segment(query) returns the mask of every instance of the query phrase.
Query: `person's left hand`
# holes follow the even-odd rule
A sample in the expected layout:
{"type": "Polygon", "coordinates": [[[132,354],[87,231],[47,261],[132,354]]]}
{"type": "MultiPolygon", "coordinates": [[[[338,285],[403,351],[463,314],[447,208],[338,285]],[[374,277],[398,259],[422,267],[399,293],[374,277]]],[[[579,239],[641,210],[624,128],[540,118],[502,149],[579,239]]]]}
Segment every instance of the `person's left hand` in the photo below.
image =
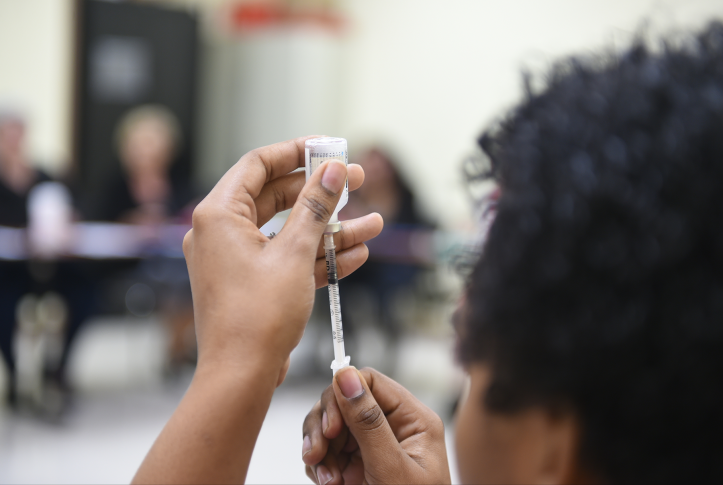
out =
{"type": "Polygon", "coordinates": [[[359,371],[352,366],[336,372],[332,384],[324,392],[307,416],[303,424],[302,459],[305,463],[307,476],[317,485],[331,485],[357,483],[382,483],[439,484],[451,482],[445,443],[444,426],[440,418],[402,386],[374,369],[366,368],[359,371]]]}
{"type": "MultiPolygon", "coordinates": [[[[321,236],[341,194],[347,174],[346,166],[338,161],[326,162],[315,171],[306,184],[304,172],[289,173],[304,165],[304,143],[309,136],[260,148],[246,154],[228,171],[211,192],[193,211],[193,228],[184,239],[184,251],[190,274],[199,350],[199,371],[210,366],[217,370],[237,367],[275,369],[279,383],[283,380],[291,351],[299,342],[312,309],[315,289],[326,284],[326,273],[321,236]],[[290,208],[291,213],[283,229],[271,241],[258,229],[279,212],[290,208]]],[[[369,215],[342,223],[342,231],[336,235],[338,274],[342,277],[354,271],[367,259],[368,251],[363,242],[379,234],[383,224],[379,214],[369,215]]],[[[348,165],[349,189],[354,190],[361,185],[365,174],[359,165],[348,165]]]]}

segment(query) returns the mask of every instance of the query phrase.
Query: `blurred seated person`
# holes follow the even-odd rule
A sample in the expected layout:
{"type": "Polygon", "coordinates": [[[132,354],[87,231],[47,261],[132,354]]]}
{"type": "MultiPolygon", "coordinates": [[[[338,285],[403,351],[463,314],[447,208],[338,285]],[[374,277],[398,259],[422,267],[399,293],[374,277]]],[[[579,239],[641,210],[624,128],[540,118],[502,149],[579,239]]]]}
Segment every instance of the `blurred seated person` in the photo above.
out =
{"type": "MultiPolygon", "coordinates": [[[[185,222],[189,224],[194,200],[189,181],[172,179],[172,169],[183,143],[180,125],[175,115],[166,107],[159,105],[144,105],[131,110],[122,117],[117,126],[115,136],[116,146],[122,176],[111,177],[105,199],[100,203],[101,219],[131,224],[150,225],[185,222]]],[[[122,275],[117,274],[129,287],[138,282],[146,284],[154,293],[154,299],[159,302],[161,316],[168,328],[170,336],[168,362],[168,371],[174,373],[185,362],[195,360],[195,337],[193,333],[193,317],[190,290],[185,261],[160,257],[148,258],[127,268],[122,275]]]]}
{"type": "Polygon", "coordinates": [[[365,183],[358,189],[349,194],[349,200],[342,213],[349,219],[359,217],[370,212],[378,212],[384,220],[387,227],[403,224],[414,225],[428,225],[417,209],[413,192],[401,175],[395,162],[386,150],[375,146],[362,151],[352,157],[351,162],[359,165],[365,170],[365,183]]]}
{"type": "Polygon", "coordinates": [[[26,122],[23,114],[9,108],[0,108],[0,226],[26,227],[28,222],[27,207],[27,200],[30,190],[39,183],[51,180],[49,176],[33,166],[27,155],[25,148],[26,122]]]}
{"type": "MultiPolygon", "coordinates": [[[[399,171],[395,162],[387,150],[374,146],[353,156],[350,160],[364,169],[365,179],[363,186],[349,194],[349,201],[340,214],[342,220],[352,219],[371,212],[378,212],[385,221],[385,228],[375,242],[376,245],[391,244],[408,247],[409,238],[400,234],[406,231],[427,230],[433,227],[420,212],[415,204],[414,193],[399,171]]],[[[399,335],[403,323],[398,321],[393,310],[394,301],[402,291],[413,290],[420,268],[412,259],[402,257],[396,260],[390,258],[376,259],[372,247],[369,261],[346,280],[344,314],[345,331],[350,335],[363,323],[379,323],[392,344],[399,335]],[[372,310],[372,314],[368,316],[369,322],[359,322],[359,316],[372,310]],[[370,296],[373,304],[368,306],[370,296]]]]}
{"type": "MultiPolygon", "coordinates": [[[[38,335],[51,329],[44,327],[36,310],[48,302],[54,302],[53,307],[59,309],[51,319],[60,318],[54,325],[53,332],[59,332],[60,348],[54,352],[57,356],[39,365],[43,368],[45,385],[63,394],[67,389],[65,370],[72,341],[82,323],[90,315],[94,302],[93,291],[83,264],[70,261],[37,259],[33,257],[23,261],[0,261],[0,349],[9,370],[9,398],[11,405],[16,405],[16,357],[13,348],[18,332],[18,324],[16,316],[22,313],[26,328],[33,328],[32,333],[38,335]],[[18,304],[25,296],[29,296],[28,302],[37,302],[24,307],[25,311],[20,311],[18,304]]],[[[42,183],[52,181],[48,175],[33,166],[25,147],[27,127],[25,116],[19,111],[0,107],[0,226],[27,227],[29,222],[28,202],[32,189],[42,183]]],[[[29,405],[38,407],[38,411],[44,412],[42,396],[38,395],[29,405]]],[[[56,401],[50,413],[57,413],[62,406],[56,401]]]]}
{"type": "Polygon", "coordinates": [[[193,198],[188,181],[172,180],[171,170],[183,143],[180,125],[175,115],[166,107],[159,105],[144,105],[131,110],[119,121],[115,135],[116,148],[122,176],[115,176],[110,179],[105,198],[101,201],[99,219],[136,224],[157,224],[175,222],[181,219],[189,219],[192,207],[188,207],[193,198]]]}

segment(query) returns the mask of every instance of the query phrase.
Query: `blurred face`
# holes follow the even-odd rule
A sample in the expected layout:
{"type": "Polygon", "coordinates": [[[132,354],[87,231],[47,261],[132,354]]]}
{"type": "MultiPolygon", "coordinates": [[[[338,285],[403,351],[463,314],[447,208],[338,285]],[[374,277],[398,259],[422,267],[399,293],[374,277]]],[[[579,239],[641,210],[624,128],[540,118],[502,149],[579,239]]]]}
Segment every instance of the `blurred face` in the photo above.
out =
{"type": "Polygon", "coordinates": [[[396,183],[394,170],[388,160],[379,153],[372,151],[368,151],[359,155],[353,162],[361,165],[365,173],[365,182],[359,190],[373,191],[379,188],[385,188],[391,183],[396,183]]]}
{"type": "Polygon", "coordinates": [[[173,156],[173,143],[171,135],[167,127],[162,123],[156,120],[143,120],[131,128],[126,136],[121,147],[121,156],[122,162],[127,171],[133,173],[158,172],[167,172],[173,156]]]}
{"type": "Polygon", "coordinates": [[[10,120],[1,122],[0,123],[0,158],[8,160],[17,158],[21,156],[23,151],[23,144],[25,136],[25,125],[20,121],[10,120]]]}

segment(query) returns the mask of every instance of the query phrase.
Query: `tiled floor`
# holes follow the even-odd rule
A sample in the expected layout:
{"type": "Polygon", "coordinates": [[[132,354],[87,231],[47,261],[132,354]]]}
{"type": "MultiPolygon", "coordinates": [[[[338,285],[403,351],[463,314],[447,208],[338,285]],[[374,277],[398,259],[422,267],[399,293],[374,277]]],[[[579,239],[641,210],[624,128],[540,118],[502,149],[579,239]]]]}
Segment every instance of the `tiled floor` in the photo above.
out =
{"type": "MultiPolygon", "coordinates": [[[[180,400],[190,379],[190,373],[171,385],[162,383],[158,377],[163,338],[156,325],[136,326],[113,322],[94,325],[80,340],[72,371],[81,390],[63,423],[56,425],[6,412],[0,414],[0,483],[128,483],[145,454],[180,400]]],[[[296,376],[280,387],[275,396],[258,440],[247,478],[248,483],[308,483],[301,460],[301,425],[306,413],[318,398],[326,383],[322,380],[305,381],[296,376]]],[[[444,407],[448,399],[442,395],[427,391],[423,400],[433,407],[444,407]]],[[[408,348],[421,348],[428,361],[433,348],[428,345],[406,343],[408,348]]],[[[445,351],[442,345],[438,350],[438,360],[444,360],[445,351]]],[[[448,451],[452,452],[451,434],[448,430],[448,451]]],[[[418,362],[408,350],[406,359],[418,362]]]]}

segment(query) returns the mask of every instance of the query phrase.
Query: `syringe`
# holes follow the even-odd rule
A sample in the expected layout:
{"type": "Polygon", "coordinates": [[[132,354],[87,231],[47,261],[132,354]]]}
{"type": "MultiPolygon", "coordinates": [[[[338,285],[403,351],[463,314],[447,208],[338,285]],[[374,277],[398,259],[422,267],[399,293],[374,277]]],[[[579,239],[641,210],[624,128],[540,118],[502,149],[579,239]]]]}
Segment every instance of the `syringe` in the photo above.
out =
{"type": "Polygon", "coordinates": [[[335,246],[333,238],[333,234],[324,234],[324,246],[326,257],[328,287],[333,338],[334,356],[335,358],[331,365],[334,374],[340,369],[349,365],[350,361],[350,357],[345,355],[344,341],[340,303],[336,262],[335,246]]]}
{"type": "MultiPolygon", "coordinates": [[[[334,374],[339,370],[349,365],[350,357],[345,355],[343,330],[339,294],[335,247],[333,235],[341,230],[341,224],[338,218],[338,213],[346,204],[348,200],[348,182],[340,198],[339,202],[324,232],[324,246],[326,258],[328,286],[334,351],[334,359],[331,364],[331,368],[334,374]]],[[[306,175],[307,180],[316,169],[324,162],[335,159],[348,165],[347,141],[342,138],[323,137],[311,139],[305,142],[306,175]]]]}

